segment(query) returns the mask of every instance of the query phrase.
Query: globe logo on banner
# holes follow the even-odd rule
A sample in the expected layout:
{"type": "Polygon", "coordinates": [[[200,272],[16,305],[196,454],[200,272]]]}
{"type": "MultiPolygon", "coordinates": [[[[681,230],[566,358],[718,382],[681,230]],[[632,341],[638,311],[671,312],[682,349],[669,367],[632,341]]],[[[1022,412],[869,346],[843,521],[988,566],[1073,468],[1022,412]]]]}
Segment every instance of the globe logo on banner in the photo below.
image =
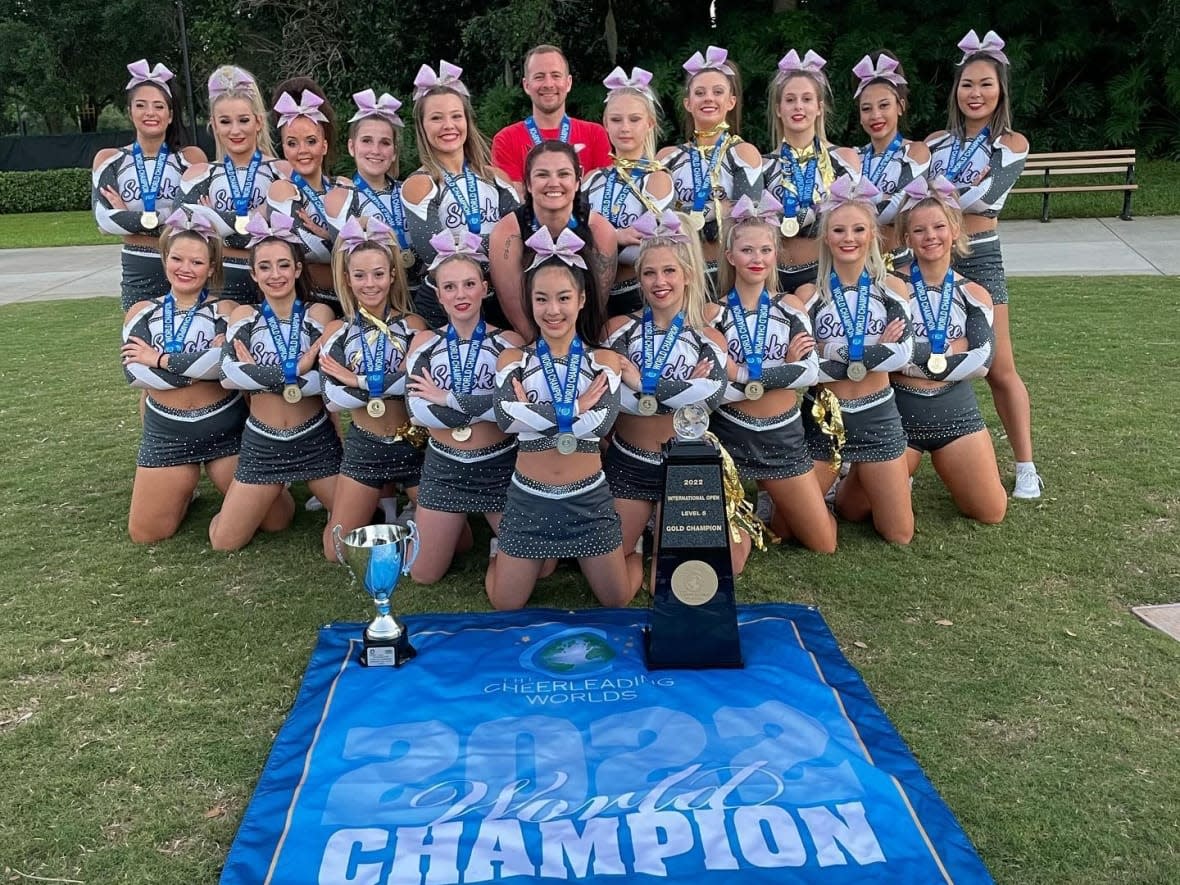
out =
{"type": "Polygon", "coordinates": [[[617,654],[610,644],[605,633],[601,630],[581,628],[566,628],[525,651],[520,657],[520,666],[537,673],[554,676],[583,677],[599,675],[610,670],[617,654]]]}

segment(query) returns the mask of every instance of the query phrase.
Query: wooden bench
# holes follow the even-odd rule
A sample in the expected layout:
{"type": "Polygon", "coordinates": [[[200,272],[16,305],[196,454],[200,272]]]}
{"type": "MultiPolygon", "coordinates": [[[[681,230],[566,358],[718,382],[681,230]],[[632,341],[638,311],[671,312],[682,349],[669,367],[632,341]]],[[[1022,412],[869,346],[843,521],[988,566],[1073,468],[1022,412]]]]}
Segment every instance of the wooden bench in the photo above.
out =
{"type": "Polygon", "coordinates": [[[1132,193],[1139,188],[1135,181],[1136,149],[1106,150],[1029,154],[1021,176],[1042,176],[1041,186],[1012,188],[1011,194],[1041,194],[1043,198],[1041,222],[1050,222],[1050,196],[1054,193],[1068,193],[1116,191],[1124,191],[1123,210],[1119,217],[1124,220],[1131,220],[1131,207],[1132,193]],[[1063,186],[1051,184],[1051,175],[1074,175],[1117,174],[1124,175],[1124,182],[1116,184],[1063,186]]]}

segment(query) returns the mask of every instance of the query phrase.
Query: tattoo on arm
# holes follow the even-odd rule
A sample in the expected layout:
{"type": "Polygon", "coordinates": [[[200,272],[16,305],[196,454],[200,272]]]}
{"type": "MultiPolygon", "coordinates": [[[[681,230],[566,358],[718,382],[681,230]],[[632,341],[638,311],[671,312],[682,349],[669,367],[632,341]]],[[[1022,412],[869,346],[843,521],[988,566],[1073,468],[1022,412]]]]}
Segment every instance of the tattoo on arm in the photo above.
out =
{"type": "Polygon", "coordinates": [[[505,246],[503,256],[506,259],[510,258],[512,254],[514,242],[520,241],[521,237],[517,234],[513,234],[508,236],[505,242],[505,246]]]}

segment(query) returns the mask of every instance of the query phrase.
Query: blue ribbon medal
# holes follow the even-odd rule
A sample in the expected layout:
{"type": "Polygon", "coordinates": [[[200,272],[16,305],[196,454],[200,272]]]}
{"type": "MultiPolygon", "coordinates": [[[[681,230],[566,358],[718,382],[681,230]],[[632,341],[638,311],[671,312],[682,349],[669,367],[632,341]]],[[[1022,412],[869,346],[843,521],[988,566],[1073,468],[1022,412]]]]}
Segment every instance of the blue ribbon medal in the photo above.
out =
{"type": "Polygon", "coordinates": [[[246,171],[246,176],[244,185],[239,181],[236,168],[228,154],[223,161],[223,166],[234,208],[235,217],[234,228],[237,233],[243,235],[248,234],[246,229],[256,175],[262,159],[261,151],[256,149],[252,156],[246,171]]]}
{"type": "Polygon", "coordinates": [[[690,167],[693,181],[693,197],[692,210],[689,215],[690,225],[699,232],[705,226],[704,209],[711,193],[711,187],[715,171],[723,155],[722,147],[729,136],[723,131],[708,153],[708,163],[706,169],[702,157],[703,152],[695,143],[689,146],[690,167]]]}
{"type": "Polygon", "coordinates": [[[882,154],[880,160],[874,170],[873,163],[873,147],[871,143],[863,148],[861,152],[861,175],[869,178],[873,184],[879,187],[887,168],[904,144],[904,140],[901,134],[897,133],[882,154]]]}
{"type": "Polygon", "coordinates": [[[543,338],[538,341],[536,350],[554,407],[558,433],[556,446],[559,453],[566,455],[574,453],[577,449],[577,439],[572,431],[580,365],[585,348],[579,337],[575,335],[571,341],[564,385],[559,382],[554,361],[548,344],[543,338]]]}
{"type": "MultiPolygon", "coordinates": [[[[292,171],[291,180],[296,186],[304,197],[312,206],[315,212],[315,220],[321,225],[326,224],[327,214],[325,210],[321,194],[317,193],[306,180],[299,173],[292,171]]],[[[333,188],[329,177],[323,176],[324,195],[333,188]]]]}
{"type": "Polygon", "coordinates": [[[407,269],[411,268],[417,260],[407,230],[405,209],[402,201],[400,183],[391,181],[389,208],[382,203],[379,196],[358,171],[353,178],[354,184],[364,199],[371,205],[375,207],[386,224],[394,230],[399,245],[402,265],[407,269]]]}
{"type": "Polygon", "coordinates": [[[176,306],[174,294],[170,290],[165,297],[162,305],[163,319],[162,334],[165,354],[177,354],[182,352],[187,335],[196,314],[208,296],[208,289],[202,289],[193,308],[187,311],[181,323],[179,330],[175,329],[175,318],[176,306]]]}
{"type": "Polygon", "coordinates": [[[642,322],[642,338],[641,395],[638,401],[638,410],[641,415],[648,416],[656,414],[658,410],[658,401],[655,395],[660,376],[681,333],[685,320],[683,312],[677,314],[671,323],[658,350],[654,346],[655,331],[652,308],[645,305],[642,322]]]}
{"type": "Polygon", "coordinates": [[[290,403],[297,403],[302,397],[302,392],[298,384],[298,362],[300,354],[301,334],[303,315],[303,304],[297,299],[293,305],[290,323],[290,333],[288,339],[284,340],[279,320],[268,303],[263,303],[262,312],[281,363],[284,377],[283,398],[290,403]]]}
{"type": "Polygon", "coordinates": [[[989,127],[984,127],[972,141],[964,147],[964,142],[952,137],[948,156],[946,176],[951,182],[962,183],[959,177],[969,164],[972,158],[981,145],[986,141],[990,134],[989,127]]]}
{"type": "MultiPolygon", "coordinates": [[[[475,369],[486,333],[486,323],[481,319],[473,331],[465,361],[461,360],[460,341],[458,333],[452,325],[448,324],[446,339],[451,378],[451,390],[456,395],[470,395],[475,383],[475,369]]],[[[452,428],[452,436],[456,441],[463,442],[470,438],[472,431],[469,425],[452,428]]]]}
{"type": "Polygon", "coordinates": [[[374,419],[383,416],[386,410],[382,396],[385,385],[385,357],[387,337],[375,323],[373,328],[377,332],[375,345],[371,350],[368,344],[363,323],[358,321],[360,342],[362,351],[362,363],[369,399],[365,409],[374,419]]]}
{"type": "Polygon", "coordinates": [[[136,141],[132,147],[132,156],[144,209],[140,217],[140,223],[145,230],[152,231],[159,226],[159,216],[155,209],[169,153],[167,143],[160,144],[152,177],[149,183],[142,147],[136,141]]]}
{"type": "MultiPolygon", "coordinates": [[[[525,119],[524,124],[529,134],[534,146],[539,145],[544,139],[532,115],[525,119]]],[[[569,143],[571,128],[571,123],[568,115],[563,115],[559,129],[558,140],[564,143],[569,143]]]]}
{"type": "Polygon", "coordinates": [[[817,136],[813,144],[813,154],[807,161],[805,167],[800,165],[791,146],[784,141],[780,149],[780,159],[783,172],[780,176],[784,192],[784,218],[779,228],[784,237],[792,237],[798,234],[801,224],[799,220],[801,214],[805,216],[814,203],[815,182],[818,170],[821,145],[817,136]]]}
{"type": "Polygon", "coordinates": [[[857,383],[867,377],[867,368],[863,362],[870,296],[870,277],[867,270],[861,273],[857,285],[857,306],[855,323],[845,297],[845,292],[834,270],[830,276],[830,286],[834,303],[843,325],[848,343],[848,359],[847,378],[857,383]]]}
{"type": "Polygon", "coordinates": [[[735,288],[731,290],[727,298],[736,333],[749,374],[749,379],[744,390],[747,400],[759,400],[764,394],[765,388],[761,381],[770,307],[770,299],[768,291],[764,288],[759,297],[754,334],[751,338],[744,308],[735,288]]]}
{"type": "Polygon", "coordinates": [[[917,260],[911,262],[911,280],[922,315],[931,349],[931,354],[927,362],[927,368],[933,374],[940,374],[946,371],[947,365],[946,352],[948,327],[953,304],[954,272],[948,268],[941,287],[938,313],[936,317],[930,301],[927,286],[921,274],[917,260]]]}
{"type": "Polygon", "coordinates": [[[444,172],[444,180],[450,192],[463,213],[466,226],[470,232],[479,235],[482,230],[482,214],[480,209],[477,178],[470,170],[465,160],[462,173],[464,179],[466,191],[466,200],[458,186],[458,177],[448,172],[444,172]]]}

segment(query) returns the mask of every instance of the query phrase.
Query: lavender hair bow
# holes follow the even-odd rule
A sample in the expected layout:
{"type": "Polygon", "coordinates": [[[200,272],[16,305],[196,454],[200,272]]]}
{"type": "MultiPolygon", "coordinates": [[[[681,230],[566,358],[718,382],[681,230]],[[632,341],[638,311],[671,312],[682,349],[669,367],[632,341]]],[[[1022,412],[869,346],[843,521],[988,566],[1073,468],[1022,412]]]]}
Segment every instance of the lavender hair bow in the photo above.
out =
{"type": "Polygon", "coordinates": [[[652,212],[646,212],[640,216],[633,222],[632,227],[643,239],[658,238],[665,239],[675,243],[688,243],[691,239],[690,234],[685,230],[681,216],[670,210],[664,210],[662,214],[658,215],[652,212]]]}
{"type": "Polygon", "coordinates": [[[278,211],[273,211],[268,220],[260,213],[255,213],[250,216],[245,229],[250,236],[247,248],[252,248],[268,238],[276,238],[294,244],[301,245],[302,241],[294,228],[294,219],[290,216],[278,211]]]}
{"type": "Polygon", "coordinates": [[[437,73],[425,63],[421,66],[414,80],[413,100],[418,101],[432,89],[441,86],[449,87],[463,96],[469,96],[469,91],[460,79],[463,69],[444,60],[440,60],[439,69],[437,73]]]}
{"type": "Polygon", "coordinates": [[[853,74],[857,77],[859,82],[854,94],[854,98],[859,96],[868,85],[875,80],[884,80],[896,86],[906,85],[907,81],[897,70],[900,64],[897,60],[881,54],[875,65],[867,54],[853,67],[853,74]]]}
{"type": "Polygon", "coordinates": [[[653,77],[651,72],[639,67],[633,67],[629,77],[622,67],[617,67],[602,81],[608,92],[608,101],[611,94],[620,89],[634,89],[651,96],[652,90],[650,85],[653,77]]]}
{"type": "Polygon", "coordinates": [[[691,77],[705,70],[716,70],[728,76],[734,76],[734,71],[727,63],[728,53],[726,49],[710,45],[703,56],[699,51],[694,53],[687,61],[683,63],[682,67],[691,77]]]}
{"type": "Polygon", "coordinates": [[[354,122],[371,117],[376,117],[387,120],[393,126],[401,128],[405,125],[397,113],[403,103],[388,93],[384,93],[378,98],[373,89],[367,89],[352,96],[358,110],[348,121],[354,122]]]}
{"type": "Polygon", "coordinates": [[[243,69],[234,66],[227,72],[219,69],[210,76],[208,83],[209,99],[211,103],[223,96],[234,91],[256,89],[256,84],[253,78],[243,69]]]}
{"type": "Polygon", "coordinates": [[[156,64],[150,68],[146,59],[141,59],[126,65],[131,77],[125,88],[130,90],[144,83],[151,83],[163,89],[166,94],[171,96],[170,88],[167,84],[174,76],[173,72],[161,63],[156,64]]]}
{"type": "Polygon", "coordinates": [[[526,270],[532,270],[550,258],[556,258],[569,266],[576,266],[584,270],[588,267],[578,252],[585,244],[583,240],[567,228],[563,228],[555,241],[547,227],[542,226],[525,241],[525,245],[534,250],[536,257],[526,270]]]}
{"type": "Polygon", "coordinates": [[[211,208],[197,204],[179,206],[164,221],[164,226],[169,229],[171,235],[183,232],[193,232],[207,241],[218,239],[233,232],[211,208]]]}
{"type": "Polygon", "coordinates": [[[357,217],[350,217],[340,230],[339,237],[343,244],[342,248],[350,254],[365,243],[373,243],[382,247],[387,251],[391,251],[390,246],[394,233],[392,229],[380,219],[375,217],[368,218],[366,226],[362,226],[357,217]]]}
{"type": "Polygon", "coordinates": [[[731,212],[731,219],[735,222],[758,220],[775,226],[782,220],[783,206],[768,190],[764,190],[757,205],[753,201],[749,195],[744,194],[733,206],[731,212]]]}
{"type": "Polygon", "coordinates": [[[431,237],[429,242],[436,251],[436,255],[429,266],[427,271],[433,271],[450,258],[462,256],[481,263],[487,263],[488,259],[482,252],[482,238],[466,229],[453,232],[447,229],[431,237]]]}
{"type": "Polygon", "coordinates": [[[972,55],[981,54],[991,57],[1006,65],[1010,64],[1006,54],[1002,51],[1006,42],[998,36],[995,31],[989,30],[981,41],[976,32],[972,28],[957,45],[965,53],[959,63],[961,65],[972,55]]]}
{"type": "Polygon", "coordinates": [[[777,64],[780,77],[798,73],[813,75],[819,75],[826,64],[826,60],[816,52],[808,50],[801,60],[796,49],[790,49],[777,64]]]}
{"type": "Polygon", "coordinates": [[[875,202],[881,196],[881,192],[867,176],[844,175],[837,178],[829,188],[828,194],[821,207],[821,211],[829,211],[850,203],[867,203],[875,210],[875,202]]]}
{"type": "Polygon", "coordinates": [[[273,109],[278,115],[278,127],[283,127],[289,124],[299,117],[304,117],[317,122],[324,123],[328,122],[326,115],[318,109],[324,104],[324,99],[309,90],[304,89],[298,102],[290,93],[284,92],[279,98],[273,109]]]}
{"type": "Polygon", "coordinates": [[[924,178],[915,178],[902,189],[907,199],[907,206],[911,206],[929,197],[939,198],[954,205],[958,206],[958,192],[956,186],[942,175],[938,175],[931,182],[924,178]]]}

